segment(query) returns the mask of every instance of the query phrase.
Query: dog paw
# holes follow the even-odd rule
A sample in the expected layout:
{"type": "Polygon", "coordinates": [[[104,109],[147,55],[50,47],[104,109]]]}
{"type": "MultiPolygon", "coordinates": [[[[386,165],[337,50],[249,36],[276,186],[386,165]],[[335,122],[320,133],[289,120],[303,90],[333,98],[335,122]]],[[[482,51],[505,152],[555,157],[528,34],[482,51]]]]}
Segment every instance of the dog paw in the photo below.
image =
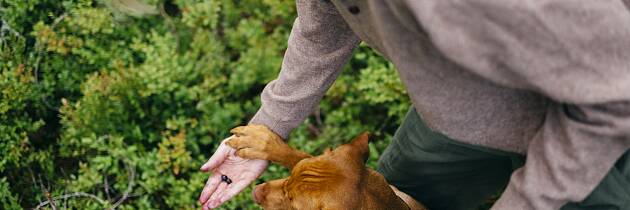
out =
{"type": "Polygon", "coordinates": [[[275,161],[274,156],[281,153],[288,148],[281,138],[267,127],[262,125],[249,125],[245,126],[240,126],[233,129],[230,132],[234,135],[225,143],[236,150],[236,155],[248,159],[262,159],[275,161]]]}

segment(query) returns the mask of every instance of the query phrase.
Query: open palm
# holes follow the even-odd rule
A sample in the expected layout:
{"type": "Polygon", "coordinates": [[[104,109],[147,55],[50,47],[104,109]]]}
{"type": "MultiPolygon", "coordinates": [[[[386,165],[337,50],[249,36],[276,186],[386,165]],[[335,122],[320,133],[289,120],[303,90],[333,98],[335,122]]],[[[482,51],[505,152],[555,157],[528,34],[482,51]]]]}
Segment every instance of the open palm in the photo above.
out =
{"type": "Polygon", "coordinates": [[[255,159],[244,159],[235,155],[236,150],[226,145],[225,142],[232,137],[229,137],[222,142],[212,156],[201,168],[202,171],[211,171],[212,173],[207,182],[199,198],[199,202],[203,204],[203,210],[211,209],[215,208],[236,195],[240,192],[256,179],[257,179],[268,166],[268,161],[255,159]],[[221,177],[223,174],[232,180],[231,184],[222,181],[221,177]]]}

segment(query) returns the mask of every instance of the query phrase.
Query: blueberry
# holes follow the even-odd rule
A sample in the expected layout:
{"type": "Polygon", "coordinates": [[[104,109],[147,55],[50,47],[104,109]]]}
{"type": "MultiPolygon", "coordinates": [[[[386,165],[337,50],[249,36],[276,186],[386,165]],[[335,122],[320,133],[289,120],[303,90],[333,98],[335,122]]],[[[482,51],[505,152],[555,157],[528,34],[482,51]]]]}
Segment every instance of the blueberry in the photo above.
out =
{"type": "Polygon", "coordinates": [[[232,182],[232,180],[228,177],[226,175],[222,175],[221,178],[222,181],[228,183],[226,184],[231,184],[232,182]]]}

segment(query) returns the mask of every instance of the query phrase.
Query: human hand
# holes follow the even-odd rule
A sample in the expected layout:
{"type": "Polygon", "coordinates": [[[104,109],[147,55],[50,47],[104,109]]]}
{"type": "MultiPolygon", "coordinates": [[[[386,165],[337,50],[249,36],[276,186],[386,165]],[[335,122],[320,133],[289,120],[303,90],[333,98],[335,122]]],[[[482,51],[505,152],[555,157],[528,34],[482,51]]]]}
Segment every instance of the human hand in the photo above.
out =
{"type": "Polygon", "coordinates": [[[206,210],[215,208],[222,204],[236,195],[262,174],[268,165],[268,160],[252,159],[246,159],[236,156],[236,150],[228,146],[225,142],[233,137],[230,137],[222,141],[212,157],[199,169],[205,172],[212,171],[212,174],[209,178],[198,200],[202,205],[202,209],[206,210]],[[231,185],[221,180],[221,176],[226,175],[232,182],[231,185]]]}

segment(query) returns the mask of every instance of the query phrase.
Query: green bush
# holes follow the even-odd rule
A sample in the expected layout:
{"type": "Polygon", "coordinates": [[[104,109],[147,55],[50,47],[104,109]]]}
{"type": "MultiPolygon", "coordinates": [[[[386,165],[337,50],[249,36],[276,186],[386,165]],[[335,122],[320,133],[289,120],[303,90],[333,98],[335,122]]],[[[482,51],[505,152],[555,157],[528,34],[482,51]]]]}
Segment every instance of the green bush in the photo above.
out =
{"type": "MultiPolygon", "coordinates": [[[[295,13],[293,1],[269,0],[146,0],[138,7],[129,7],[127,0],[29,0],[0,0],[1,33],[0,40],[0,209],[34,208],[39,204],[63,195],[77,195],[55,202],[55,206],[77,209],[102,209],[106,207],[118,207],[124,209],[198,209],[196,200],[209,174],[198,172],[199,166],[207,160],[221,140],[228,136],[230,128],[245,124],[260,106],[259,95],[265,84],[277,76],[295,13]]],[[[410,103],[393,66],[366,46],[361,45],[339,79],[328,92],[320,106],[291,136],[291,145],[315,154],[326,148],[344,143],[360,132],[367,130],[373,134],[372,153],[368,164],[373,167],[379,154],[387,144],[410,103]]],[[[244,192],[221,208],[226,209],[259,209],[251,200],[250,193],[244,192]]],[[[262,177],[261,181],[287,176],[287,170],[273,164],[262,177]]]]}

